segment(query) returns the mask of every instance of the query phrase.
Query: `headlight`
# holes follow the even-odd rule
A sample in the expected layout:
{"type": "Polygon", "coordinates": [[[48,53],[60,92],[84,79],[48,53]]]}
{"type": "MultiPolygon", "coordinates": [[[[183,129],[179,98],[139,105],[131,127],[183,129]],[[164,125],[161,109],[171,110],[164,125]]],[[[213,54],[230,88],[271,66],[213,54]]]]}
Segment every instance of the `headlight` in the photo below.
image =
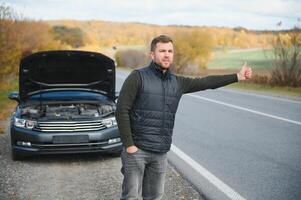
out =
{"type": "Polygon", "coordinates": [[[33,126],[34,128],[36,122],[31,120],[20,119],[15,117],[14,120],[14,126],[23,128],[32,129],[33,129],[33,126]]]}
{"type": "Polygon", "coordinates": [[[102,120],[101,121],[103,125],[104,125],[108,128],[114,126],[118,125],[117,124],[116,119],[115,117],[109,117],[111,118],[106,118],[102,120]]]}

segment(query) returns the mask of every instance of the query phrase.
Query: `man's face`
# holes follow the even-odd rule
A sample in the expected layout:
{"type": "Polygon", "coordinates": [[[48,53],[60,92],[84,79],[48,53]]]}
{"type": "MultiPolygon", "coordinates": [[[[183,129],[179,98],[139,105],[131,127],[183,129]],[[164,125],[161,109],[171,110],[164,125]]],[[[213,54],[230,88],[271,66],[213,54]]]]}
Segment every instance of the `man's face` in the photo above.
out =
{"type": "Polygon", "coordinates": [[[174,52],[173,45],[171,42],[166,43],[162,43],[160,42],[156,44],[156,47],[154,51],[151,51],[151,57],[154,62],[158,64],[164,69],[168,69],[171,65],[173,61],[173,56],[174,52]]]}

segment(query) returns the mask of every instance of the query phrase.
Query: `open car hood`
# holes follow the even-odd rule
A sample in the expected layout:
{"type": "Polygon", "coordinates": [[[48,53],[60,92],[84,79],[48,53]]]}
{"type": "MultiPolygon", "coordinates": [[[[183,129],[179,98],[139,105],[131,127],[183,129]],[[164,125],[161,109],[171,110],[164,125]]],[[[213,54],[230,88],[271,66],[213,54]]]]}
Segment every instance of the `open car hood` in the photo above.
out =
{"type": "Polygon", "coordinates": [[[22,59],[20,64],[19,79],[19,90],[20,100],[22,101],[26,100],[29,95],[39,92],[51,89],[85,89],[102,92],[111,98],[115,98],[115,65],[113,60],[102,54],[94,52],[61,50],[63,51],[47,51],[34,53],[22,59]]]}

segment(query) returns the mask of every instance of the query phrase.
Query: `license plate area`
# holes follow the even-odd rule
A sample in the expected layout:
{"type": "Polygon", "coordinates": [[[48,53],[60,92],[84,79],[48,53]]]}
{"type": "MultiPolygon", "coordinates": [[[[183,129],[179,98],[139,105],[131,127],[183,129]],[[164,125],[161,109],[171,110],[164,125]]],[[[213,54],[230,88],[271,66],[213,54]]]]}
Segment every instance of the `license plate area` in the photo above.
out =
{"type": "Polygon", "coordinates": [[[89,139],[88,135],[73,135],[71,136],[53,136],[53,143],[56,144],[62,144],[79,143],[88,143],[89,139]]]}

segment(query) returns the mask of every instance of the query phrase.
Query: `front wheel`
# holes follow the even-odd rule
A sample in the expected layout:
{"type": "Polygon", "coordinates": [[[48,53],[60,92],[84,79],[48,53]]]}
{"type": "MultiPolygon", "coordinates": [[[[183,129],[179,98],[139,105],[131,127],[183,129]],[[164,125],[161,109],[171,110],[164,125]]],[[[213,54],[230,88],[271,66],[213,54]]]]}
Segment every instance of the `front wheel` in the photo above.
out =
{"type": "Polygon", "coordinates": [[[18,161],[23,159],[24,157],[12,150],[11,153],[11,157],[13,161],[18,161]]]}
{"type": "Polygon", "coordinates": [[[108,153],[110,156],[115,157],[120,157],[121,155],[122,150],[117,151],[108,153]]]}

